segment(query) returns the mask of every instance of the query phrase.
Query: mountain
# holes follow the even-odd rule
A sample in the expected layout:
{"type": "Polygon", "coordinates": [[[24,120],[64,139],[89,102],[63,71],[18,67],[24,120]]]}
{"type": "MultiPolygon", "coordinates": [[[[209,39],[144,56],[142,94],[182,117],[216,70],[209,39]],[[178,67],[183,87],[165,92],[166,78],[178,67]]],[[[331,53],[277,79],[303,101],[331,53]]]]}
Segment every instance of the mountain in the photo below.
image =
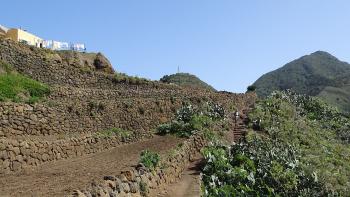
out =
{"type": "Polygon", "coordinates": [[[337,58],[326,52],[318,51],[308,55],[304,56],[289,63],[278,69],[263,75],[252,85],[256,87],[257,96],[265,97],[275,90],[280,90],[291,89],[298,93],[321,97],[328,103],[336,106],[341,110],[346,111],[350,111],[350,64],[339,60],[337,58]]]}
{"type": "Polygon", "coordinates": [[[188,73],[175,73],[177,74],[167,75],[163,76],[160,80],[161,82],[168,83],[173,83],[182,86],[186,86],[198,88],[201,88],[209,90],[216,91],[214,88],[203,81],[196,76],[188,73]]]}

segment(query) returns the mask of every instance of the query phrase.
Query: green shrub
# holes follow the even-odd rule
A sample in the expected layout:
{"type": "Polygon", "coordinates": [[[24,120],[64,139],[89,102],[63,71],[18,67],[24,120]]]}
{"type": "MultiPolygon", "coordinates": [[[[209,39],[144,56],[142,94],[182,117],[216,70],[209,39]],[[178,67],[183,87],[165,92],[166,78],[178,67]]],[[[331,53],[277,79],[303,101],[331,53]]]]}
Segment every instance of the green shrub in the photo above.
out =
{"type": "Polygon", "coordinates": [[[203,170],[202,179],[206,196],[298,196],[323,196],[328,194],[323,185],[316,180],[312,173],[308,173],[301,168],[299,162],[300,155],[292,145],[277,141],[273,141],[268,139],[262,139],[256,136],[246,143],[235,144],[230,147],[215,145],[206,148],[202,151],[206,162],[205,166],[203,170]]]}
{"type": "Polygon", "coordinates": [[[146,150],[145,150],[141,152],[140,159],[140,163],[141,163],[146,167],[149,169],[153,170],[157,167],[159,166],[160,159],[160,155],[156,153],[146,150]]]}
{"type": "Polygon", "coordinates": [[[149,191],[148,186],[145,182],[141,181],[139,184],[141,196],[147,196],[147,195],[149,191]]]}
{"type": "Polygon", "coordinates": [[[251,85],[247,87],[247,92],[251,92],[256,90],[256,86],[252,85],[251,85]]]}
{"type": "Polygon", "coordinates": [[[113,79],[112,79],[114,83],[124,83],[128,84],[137,85],[146,84],[150,82],[150,81],[144,78],[136,77],[138,76],[129,76],[124,73],[115,73],[113,79]]]}
{"type": "Polygon", "coordinates": [[[157,129],[158,134],[164,135],[168,134],[172,134],[176,135],[180,137],[189,137],[197,132],[202,131],[206,128],[210,128],[215,120],[216,121],[223,119],[224,115],[224,111],[222,107],[218,105],[212,104],[214,105],[208,105],[204,107],[198,108],[191,105],[183,105],[175,114],[176,119],[171,121],[171,122],[159,125],[157,129]]]}
{"type": "Polygon", "coordinates": [[[249,120],[261,119],[262,130],[269,139],[281,141],[280,142],[293,144],[297,150],[301,153],[300,161],[300,165],[302,169],[310,174],[315,172],[320,183],[324,184],[328,189],[335,193],[342,194],[348,194],[350,191],[350,167],[349,165],[350,161],[349,126],[350,121],[348,117],[316,98],[296,94],[290,91],[276,92],[267,98],[257,103],[255,108],[249,115],[249,120]]]}

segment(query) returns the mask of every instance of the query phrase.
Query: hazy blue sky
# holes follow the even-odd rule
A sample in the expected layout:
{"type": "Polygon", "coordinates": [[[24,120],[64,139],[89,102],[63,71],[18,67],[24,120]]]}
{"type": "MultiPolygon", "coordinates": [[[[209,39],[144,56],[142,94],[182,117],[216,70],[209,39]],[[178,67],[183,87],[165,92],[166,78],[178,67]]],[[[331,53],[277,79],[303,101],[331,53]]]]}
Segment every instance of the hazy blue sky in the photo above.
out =
{"type": "Polygon", "coordinates": [[[345,61],[350,61],[350,0],[244,0],[161,0],[101,0],[97,1],[77,0],[66,0],[52,1],[42,0],[28,1],[12,0],[1,3],[0,24],[10,27],[21,27],[43,38],[72,42],[82,42],[86,44],[89,51],[101,51],[109,58],[116,70],[132,75],[136,75],[152,79],[157,79],[166,74],[176,73],[178,65],[181,71],[193,73],[219,90],[242,92],[261,75],[277,68],[294,59],[317,50],[325,50],[345,61]]]}

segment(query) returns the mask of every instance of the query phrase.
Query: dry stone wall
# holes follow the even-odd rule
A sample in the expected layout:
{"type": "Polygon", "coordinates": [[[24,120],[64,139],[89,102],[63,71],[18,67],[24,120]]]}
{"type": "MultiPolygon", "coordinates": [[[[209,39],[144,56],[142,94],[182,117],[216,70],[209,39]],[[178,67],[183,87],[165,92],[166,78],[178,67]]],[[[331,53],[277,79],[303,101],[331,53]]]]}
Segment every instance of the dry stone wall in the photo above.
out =
{"type": "Polygon", "coordinates": [[[76,157],[84,155],[98,152],[118,146],[122,144],[128,143],[141,139],[132,134],[130,137],[113,136],[107,137],[103,137],[91,135],[81,136],[82,137],[50,141],[42,140],[28,140],[8,139],[4,138],[0,139],[0,174],[13,172],[14,171],[19,171],[25,168],[36,166],[46,162],[47,162],[76,157]]]}
{"type": "Polygon", "coordinates": [[[0,154],[0,172],[16,171],[28,166],[34,166],[48,161],[55,160],[87,154],[116,145],[115,140],[109,141],[96,141],[88,143],[85,138],[81,137],[72,140],[57,140],[45,141],[31,140],[33,136],[38,137],[78,134],[82,136],[90,136],[97,132],[112,128],[120,128],[134,132],[136,140],[149,135],[159,124],[169,121],[175,112],[184,102],[199,103],[203,101],[213,101],[222,105],[229,111],[235,108],[241,109],[255,102],[255,94],[234,94],[226,92],[215,92],[199,89],[192,89],[156,82],[149,82],[145,84],[133,85],[114,81],[114,75],[101,72],[93,72],[82,65],[82,60],[78,54],[63,58],[56,52],[16,43],[9,40],[0,39],[0,60],[9,63],[19,72],[50,85],[52,92],[45,102],[31,105],[20,103],[0,102],[0,154]],[[34,144],[22,149],[27,152],[21,152],[20,144],[34,144]],[[61,152],[66,149],[73,152],[61,152]]]}

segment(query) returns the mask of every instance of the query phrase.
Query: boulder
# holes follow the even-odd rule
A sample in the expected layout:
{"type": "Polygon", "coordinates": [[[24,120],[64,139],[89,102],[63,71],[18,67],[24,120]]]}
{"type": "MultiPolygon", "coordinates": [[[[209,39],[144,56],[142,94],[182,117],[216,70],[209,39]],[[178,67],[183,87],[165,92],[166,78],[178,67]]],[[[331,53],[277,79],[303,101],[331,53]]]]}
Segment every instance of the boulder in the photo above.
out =
{"type": "Polygon", "coordinates": [[[114,73],[114,71],[111,64],[107,58],[101,53],[97,53],[93,63],[95,67],[96,70],[100,70],[108,73],[114,73]]]}

